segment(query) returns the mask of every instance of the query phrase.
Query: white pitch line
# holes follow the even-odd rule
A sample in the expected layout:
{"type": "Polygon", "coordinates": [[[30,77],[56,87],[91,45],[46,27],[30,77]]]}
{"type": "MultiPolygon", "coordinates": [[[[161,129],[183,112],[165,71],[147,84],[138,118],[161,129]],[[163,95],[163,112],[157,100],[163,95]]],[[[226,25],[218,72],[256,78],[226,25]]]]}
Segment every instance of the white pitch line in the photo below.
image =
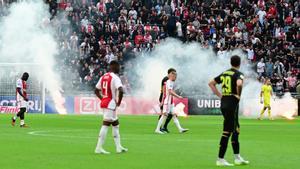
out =
{"type": "Polygon", "coordinates": [[[79,130],[73,129],[75,130],[46,130],[34,131],[28,132],[28,134],[38,136],[49,137],[53,137],[68,138],[94,138],[96,137],[86,136],[81,136],[67,135],[69,136],[62,135],[48,134],[52,132],[52,133],[55,132],[63,132],[78,131],[86,131],[88,130],[83,130],[77,129],[79,130]]]}
{"type": "MultiPolygon", "coordinates": [[[[77,136],[71,135],[65,136],[67,135],[60,135],[50,134],[48,133],[55,132],[68,132],[73,131],[71,132],[78,131],[86,131],[88,130],[83,130],[77,129],[79,130],[73,129],[75,130],[40,130],[28,132],[29,135],[39,136],[46,137],[64,138],[72,138],[89,139],[93,139],[97,138],[97,134],[95,137],[89,136],[77,136]]],[[[198,139],[197,140],[178,138],[180,139],[173,139],[176,140],[178,142],[215,142],[215,140],[204,140],[198,139]]],[[[154,141],[150,139],[149,138],[145,138],[131,137],[132,138],[126,137],[122,137],[121,139],[125,140],[142,141],[154,141]]],[[[154,139],[165,138],[164,136],[157,137],[158,135],[153,133],[154,139]]],[[[182,135],[184,135],[183,133],[182,135]]]]}

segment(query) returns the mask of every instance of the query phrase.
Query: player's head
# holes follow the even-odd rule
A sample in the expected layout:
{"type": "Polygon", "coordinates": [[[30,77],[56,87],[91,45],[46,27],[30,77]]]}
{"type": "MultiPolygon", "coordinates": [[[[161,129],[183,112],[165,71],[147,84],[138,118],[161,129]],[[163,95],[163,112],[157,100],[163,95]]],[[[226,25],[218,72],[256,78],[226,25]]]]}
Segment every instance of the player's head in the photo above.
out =
{"type": "Polygon", "coordinates": [[[231,66],[235,68],[238,68],[239,70],[241,62],[241,58],[237,55],[233,55],[231,58],[231,66]]]}
{"type": "Polygon", "coordinates": [[[271,85],[271,83],[270,78],[266,77],[268,78],[265,78],[265,84],[270,85],[271,85]]]}
{"type": "Polygon", "coordinates": [[[169,73],[169,75],[168,75],[170,80],[173,81],[175,81],[177,77],[177,75],[176,71],[172,71],[174,72],[169,73]]]}
{"type": "Polygon", "coordinates": [[[111,61],[110,64],[110,71],[114,73],[119,73],[120,70],[120,66],[118,62],[116,61],[111,61]]]}
{"type": "Polygon", "coordinates": [[[29,77],[29,73],[25,72],[24,72],[22,76],[22,80],[27,81],[29,77]]]}
{"type": "Polygon", "coordinates": [[[173,68],[169,68],[167,73],[169,74],[173,72],[175,72],[177,71],[173,68]]]}

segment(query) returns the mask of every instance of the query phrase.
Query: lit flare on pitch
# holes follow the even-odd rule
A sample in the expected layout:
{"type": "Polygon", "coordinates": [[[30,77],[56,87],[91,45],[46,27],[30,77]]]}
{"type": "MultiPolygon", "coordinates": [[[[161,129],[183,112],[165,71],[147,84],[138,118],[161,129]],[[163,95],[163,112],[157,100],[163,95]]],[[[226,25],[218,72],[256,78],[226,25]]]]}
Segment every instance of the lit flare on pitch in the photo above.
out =
{"type": "Polygon", "coordinates": [[[185,105],[181,102],[179,103],[175,106],[173,112],[174,110],[174,113],[178,116],[187,117],[188,116],[184,111],[185,105]]]}

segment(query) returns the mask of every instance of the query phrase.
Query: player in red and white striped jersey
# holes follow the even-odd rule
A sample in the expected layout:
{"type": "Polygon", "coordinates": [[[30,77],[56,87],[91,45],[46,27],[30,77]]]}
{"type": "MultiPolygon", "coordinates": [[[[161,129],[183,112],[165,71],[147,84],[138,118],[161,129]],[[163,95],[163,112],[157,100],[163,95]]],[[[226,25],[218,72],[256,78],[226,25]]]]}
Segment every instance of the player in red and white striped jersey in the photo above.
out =
{"type": "Polygon", "coordinates": [[[175,81],[177,77],[177,74],[175,70],[168,75],[168,79],[164,86],[164,89],[163,94],[164,92],[163,101],[163,114],[160,118],[156,128],[155,133],[161,134],[165,134],[159,129],[161,128],[163,123],[166,119],[168,115],[168,114],[172,114],[174,122],[180,133],[183,133],[188,131],[188,129],[186,129],[182,128],[176,115],[173,111],[174,107],[174,97],[181,98],[183,98],[182,97],[175,93],[174,89],[175,87],[175,81]]]}
{"type": "Polygon", "coordinates": [[[26,72],[24,72],[20,80],[19,78],[16,83],[16,97],[17,105],[20,110],[19,111],[12,119],[12,125],[15,126],[16,119],[19,117],[20,117],[20,127],[27,127],[29,126],[25,125],[24,118],[25,120],[25,113],[27,110],[28,103],[27,92],[27,86],[26,81],[28,80],[29,76],[30,75],[26,72]]]}
{"type": "Polygon", "coordinates": [[[123,86],[120,79],[117,74],[119,73],[120,67],[119,63],[116,61],[110,61],[110,71],[102,76],[98,82],[96,86],[95,93],[97,97],[101,100],[100,106],[103,111],[103,124],[100,130],[99,135],[98,142],[95,151],[95,153],[105,154],[109,154],[109,152],[105,151],[103,147],[109,126],[112,125],[113,138],[114,138],[117,153],[127,152],[129,150],[122,146],[120,141],[119,124],[118,117],[116,111],[116,107],[120,106],[123,96],[123,86]]]}

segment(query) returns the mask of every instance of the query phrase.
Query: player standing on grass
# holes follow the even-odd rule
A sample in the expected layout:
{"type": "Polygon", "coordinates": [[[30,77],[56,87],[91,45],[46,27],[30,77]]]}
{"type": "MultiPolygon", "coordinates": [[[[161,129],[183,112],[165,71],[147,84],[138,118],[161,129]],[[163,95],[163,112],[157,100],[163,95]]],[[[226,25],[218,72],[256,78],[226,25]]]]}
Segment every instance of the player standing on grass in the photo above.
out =
{"type": "Polygon", "coordinates": [[[95,93],[97,97],[101,100],[101,107],[103,110],[103,123],[99,133],[99,137],[95,151],[95,153],[106,154],[111,154],[104,150],[103,147],[109,126],[112,125],[112,132],[114,140],[116,147],[116,152],[118,153],[127,152],[128,150],[121,145],[119,129],[119,123],[118,118],[116,112],[116,108],[120,106],[123,96],[123,87],[121,81],[117,74],[119,73],[120,67],[119,63],[116,61],[110,61],[110,71],[102,76],[96,85],[95,93]]]}
{"type": "Polygon", "coordinates": [[[174,84],[177,77],[177,73],[173,71],[168,76],[169,79],[167,81],[164,86],[163,106],[163,113],[159,120],[156,128],[155,133],[162,134],[164,134],[164,132],[160,131],[161,127],[163,123],[166,119],[168,115],[168,114],[172,114],[174,121],[174,122],[180,133],[183,133],[188,131],[188,129],[186,129],[182,128],[179,121],[177,116],[175,115],[173,111],[174,107],[173,97],[182,98],[182,97],[176,94],[174,90],[174,84]]]}
{"type": "MultiPolygon", "coordinates": [[[[174,68],[170,68],[169,70],[168,68],[168,76],[166,76],[162,79],[161,86],[161,91],[160,95],[159,100],[161,107],[160,105],[161,115],[159,116],[159,120],[160,119],[163,113],[163,103],[164,91],[164,87],[169,78],[167,77],[171,75],[170,74],[174,72],[176,73],[176,70],[174,68]]],[[[160,130],[163,132],[165,132],[169,133],[168,126],[168,125],[171,120],[173,116],[172,114],[168,114],[168,115],[165,122],[163,126],[160,130]]]]}
{"type": "Polygon", "coordinates": [[[27,86],[26,81],[28,80],[29,76],[30,75],[26,72],[24,72],[20,80],[19,78],[16,83],[16,97],[17,105],[20,110],[19,111],[12,119],[12,125],[15,126],[16,119],[19,117],[20,119],[20,127],[28,127],[25,123],[24,118],[25,120],[25,112],[27,111],[28,103],[27,90],[27,86]]]}
{"type": "Polygon", "coordinates": [[[210,89],[221,99],[221,111],[223,115],[224,119],[223,128],[223,133],[220,142],[219,154],[216,163],[217,166],[233,166],[233,164],[228,163],[224,158],[226,152],[229,139],[231,136],[231,141],[235,159],[234,161],[235,165],[242,165],[249,164],[249,161],[244,160],[240,155],[239,138],[240,127],[238,117],[239,102],[242,90],[244,76],[239,70],[241,61],[240,57],[236,55],[231,57],[231,62],[232,68],[224,72],[209,82],[210,89]],[[217,84],[222,84],[222,93],[220,93],[216,87],[217,84]]]}
{"type": "Polygon", "coordinates": [[[266,111],[267,108],[268,110],[268,115],[270,120],[274,120],[273,119],[271,115],[271,109],[270,102],[271,98],[273,95],[272,89],[271,82],[269,78],[266,78],[265,81],[264,85],[262,87],[260,96],[261,104],[264,104],[264,106],[260,114],[260,117],[257,119],[261,120],[265,111],[266,111]]]}

